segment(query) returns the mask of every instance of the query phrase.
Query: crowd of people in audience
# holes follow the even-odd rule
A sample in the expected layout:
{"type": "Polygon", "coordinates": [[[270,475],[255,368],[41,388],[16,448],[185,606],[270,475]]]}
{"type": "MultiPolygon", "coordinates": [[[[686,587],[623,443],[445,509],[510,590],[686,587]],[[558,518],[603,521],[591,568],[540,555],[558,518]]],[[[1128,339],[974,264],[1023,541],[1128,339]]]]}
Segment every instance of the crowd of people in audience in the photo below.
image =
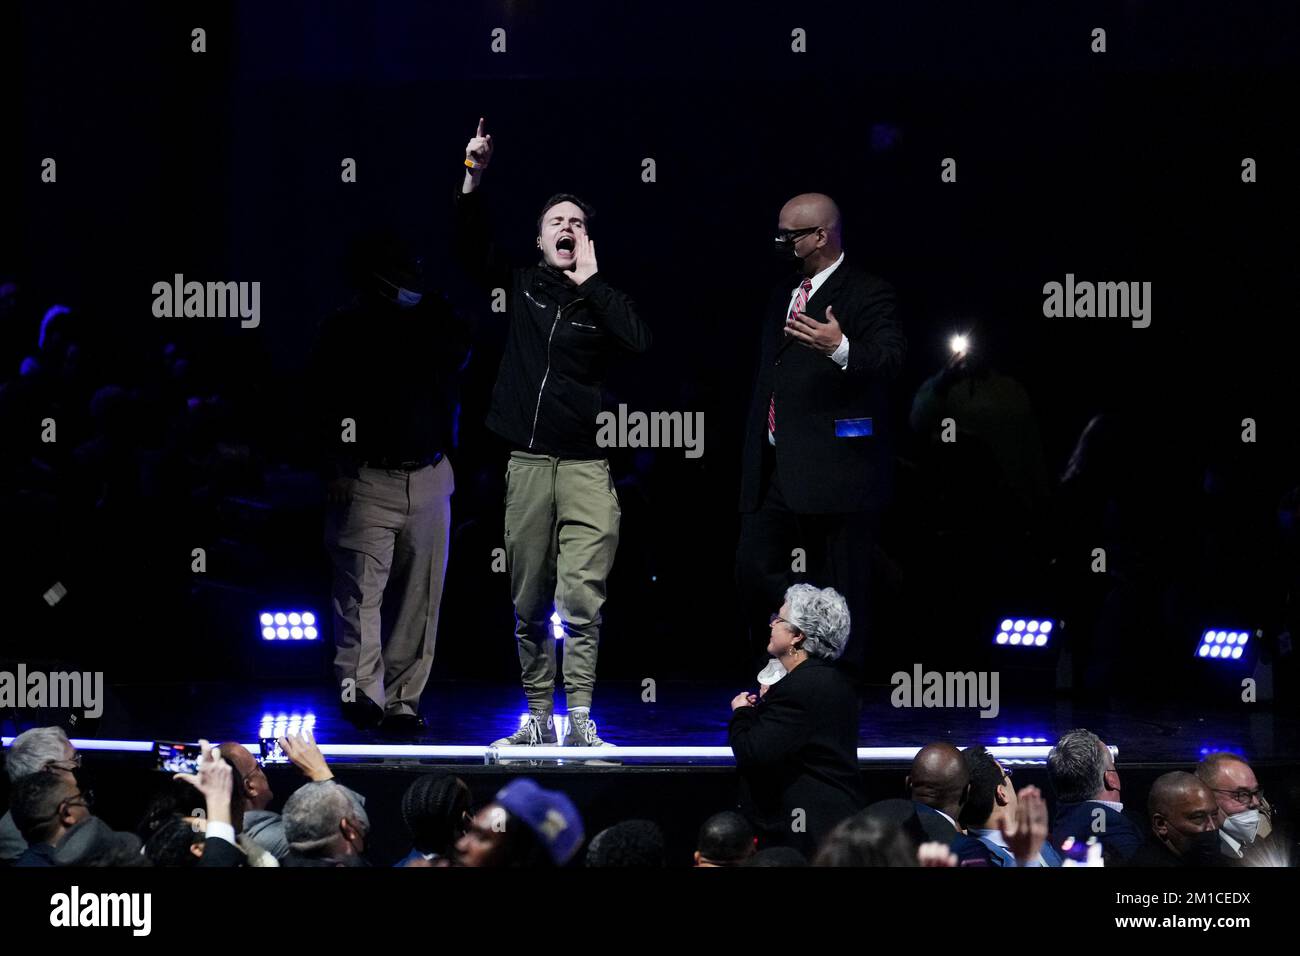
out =
{"type": "Polygon", "coordinates": [[[281,738],[281,749],[305,779],[275,813],[275,795],[257,758],[239,743],[204,744],[195,774],[176,774],[151,798],[135,831],[116,831],[94,813],[93,794],[83,785],[82,756],[59,727],[26,730],[9,748],[5,765],[11,786],[8,812],[0,820],[0,864],[18,867],[277,867],[395,866],[400,867],[659,867],[808,866],[1051,867],[1078,865],[1169,867],[1291,866],[1294,839],[1268,802],[1247,759],[1232,753],[1210,753],[1191,770],[1163,773],[1150,785],[1144,821],[1135,821],[1122,809],[1122,782],[1109,748],[1088,729],[1069,730],[1051,748],[1046,767],[1055,813],[1038,787],[1013,784],[1014,769],[983,746],[960,748],[943,741],[921,747],[902,782],[905,797],[871,802],[830,829],[811,855],[764,831],[736,809],[722,809],[702,821],[692,858],[672,859],[657,821],[631,818],[590,835],[572,798],[522,775],[513,778],[485,805],[475,807],[469,785],[450,773],[423,773],[405,790],[399,811],[410,849],[397,861],[372,859],[366,850],[373,826],[397,826],[396,820],[372,821],[365,796],[338,779],[309,733],[281,738]]]}

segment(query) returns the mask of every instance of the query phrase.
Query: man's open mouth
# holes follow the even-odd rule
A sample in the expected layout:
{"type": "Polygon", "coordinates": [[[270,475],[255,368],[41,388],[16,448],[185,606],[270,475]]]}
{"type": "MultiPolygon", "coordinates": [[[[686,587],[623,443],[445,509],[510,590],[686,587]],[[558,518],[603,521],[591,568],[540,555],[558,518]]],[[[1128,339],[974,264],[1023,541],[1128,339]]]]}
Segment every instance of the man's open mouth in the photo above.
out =
{"type": "Polygon", "coordinates": [[[559,238],[556,243],[556,252],[557,256],[562,255],[572,256],[576,248],[576,241],[574,237],[565,235],[559,238]]]}

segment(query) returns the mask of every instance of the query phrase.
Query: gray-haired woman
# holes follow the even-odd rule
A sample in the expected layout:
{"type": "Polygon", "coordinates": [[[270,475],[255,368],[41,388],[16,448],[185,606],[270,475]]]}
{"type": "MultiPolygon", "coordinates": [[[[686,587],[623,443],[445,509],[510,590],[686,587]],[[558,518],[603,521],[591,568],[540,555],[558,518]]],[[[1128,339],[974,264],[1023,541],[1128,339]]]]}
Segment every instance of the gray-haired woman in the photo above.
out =
{"type": "Polygon", "coordinates": [[[783,606],[772,618],[768,651],[787,673],[760,698],[745,692],[733,699],[729,739],[742,781],[741,804],[765,845],[792,846],[811,856],[824,834],[866,805],[857,758],[859,704],[853,685],[834,664],[844,650],[849,634],[850,617],[844,597],[833,589],[801,584],[788,588],[783,606]]]}

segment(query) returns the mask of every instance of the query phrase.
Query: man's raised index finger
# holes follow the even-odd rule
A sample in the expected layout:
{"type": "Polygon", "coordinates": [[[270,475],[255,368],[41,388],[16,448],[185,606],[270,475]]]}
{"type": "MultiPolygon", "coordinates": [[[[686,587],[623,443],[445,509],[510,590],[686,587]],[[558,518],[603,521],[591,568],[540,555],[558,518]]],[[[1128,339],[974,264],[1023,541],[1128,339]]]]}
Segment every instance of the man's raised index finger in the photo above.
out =
{"type": "Polygon", "coordinates": [[[483,117],[479,118],[476,135],[478,137],[484,137],[484,125],[485,121],[483,117]]]}

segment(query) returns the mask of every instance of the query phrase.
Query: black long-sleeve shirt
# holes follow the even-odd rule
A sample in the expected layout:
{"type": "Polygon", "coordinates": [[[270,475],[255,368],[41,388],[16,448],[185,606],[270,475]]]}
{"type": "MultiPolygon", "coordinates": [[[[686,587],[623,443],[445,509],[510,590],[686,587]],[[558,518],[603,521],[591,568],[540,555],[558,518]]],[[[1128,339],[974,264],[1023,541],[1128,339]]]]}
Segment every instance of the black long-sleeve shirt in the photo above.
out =
{"type": "Polygon", "coordinates": [[[326,476],[354,476],[361,461],[384,459],[403,461],[427,460],[452,448],[458,402],[458,373],[469,358],[469,324],[440,296],[427,293],[418,305],[404,309],[380,299],[359,300],[331,315],[322,324],[312,365],[317,440],[326,476]],[[355,420],[355,443],[343,442],[344,418],[355,420]]]}
{"type": "Polygon", "coordinates": [[[619,351],[639,353],[649,349],[652,336],[630,297],[611,286],[599,272],[577,286],[562,271],[543,262],[513,269],[500,260],[489,234],[481,190],[455,194],[455,250],[462,266],[483,289],[505,289],[510,322],[508,338],[485,424],[520,450],[566,458],[588,459],[604,457],[607,452],[596,444],[597,417],[601,410],[601,387],[611,358],[619,351]]]}

